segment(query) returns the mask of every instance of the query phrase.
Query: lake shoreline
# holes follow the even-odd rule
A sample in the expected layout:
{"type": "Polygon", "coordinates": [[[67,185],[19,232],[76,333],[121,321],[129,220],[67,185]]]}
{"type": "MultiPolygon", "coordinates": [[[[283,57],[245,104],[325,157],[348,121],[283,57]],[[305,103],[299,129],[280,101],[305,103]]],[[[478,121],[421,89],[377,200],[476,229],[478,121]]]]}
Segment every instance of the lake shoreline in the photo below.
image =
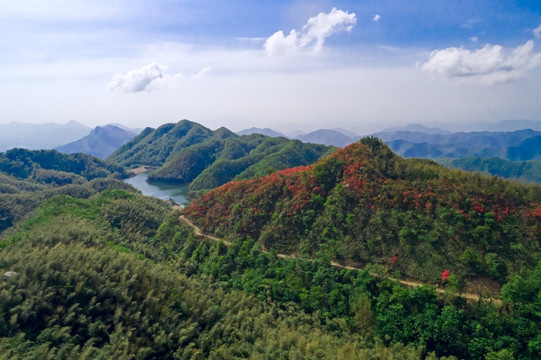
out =
{"type": "Polygon", "coordinates": [[[140,169],[138,173],[122,181],[133,186],[143,193],[143,195],[155,197],[165,201],[170,201],[181,206],[188,205],[189,201],[186,197],[188,190],[188,185],[175,185],[154,181],[148,181],[148,176],[147,171],[142,171],[140,169]]]}

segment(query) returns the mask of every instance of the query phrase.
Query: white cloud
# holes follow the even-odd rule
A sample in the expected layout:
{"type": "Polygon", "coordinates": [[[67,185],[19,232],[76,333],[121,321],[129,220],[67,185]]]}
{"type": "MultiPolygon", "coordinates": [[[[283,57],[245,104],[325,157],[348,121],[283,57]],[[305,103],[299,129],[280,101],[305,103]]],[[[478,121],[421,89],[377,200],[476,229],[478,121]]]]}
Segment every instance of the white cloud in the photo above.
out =
{"type": "Polygon", "coordinates": [[[505,49],[499,45],[491,45],[487,44],[483,48],[472,51],[462,48],[451,47],[446,49],[432,51],[429,60],[423,64],[421,69],[425,71],[438,73],[451,78],[462,78],[467,77],[479,79],[483,82],[487,83],[504,82],[513,79],[519,78],[527,71],[541,65],[541,54],[533,52],[534,42],[530,40],[514,49],[505,49]]]}
{"type": "Polygon", "coordinates": [[[316,53],[320,52],[323,47],[326,38],[337,32],[344,31],[350,31],[356,23],[356,14],[334,8],[328,14],[321,12],[316,16],[309,19],[300,32],[293,29],[286,37],[282,30],[276,32],[266,40],[264,46],[266,51],[269,56],[282,54],[307,49],[316,53]]]}
{"type": "Polygon", "coordinates": [[[377,14],[375,15],[374,16],[372,20],[375,22],[378,22],[381,18],[382,17],[378,14],[377,14]]]}
{"type": "Polygon", "coordinates": [[[475,43],[478,42],[479,38],[478,40],[478,37],[474,36],[472,37],[470,37],[470,41],[475,43]]]}
{"type": "Polygon", "coordinates": [[[536,38],[541,38],[541,25],[532,31],[536,38]]]}
{"type": "Polygon", "coordinates": [[[192,78],[200,78],[206,76],[211,70],[211,68],[210,67],[206,67],[202,69],[199,72],[192,75],[192,78]]]}
{"type": "Polygon", "coordinates": [[[177,80],[181,78],[182,74],[179,73],[175,74],[167,74],[166,72],[169,66],[155,62],[153,62],[148,65],[142,67],[142,68],[130,71],[125,74],[116,74],[108,85],[109,89],[112,90],[119,89],[124,92],[131,93],[146,91],[150,91],[155,88],[177,80]]]}

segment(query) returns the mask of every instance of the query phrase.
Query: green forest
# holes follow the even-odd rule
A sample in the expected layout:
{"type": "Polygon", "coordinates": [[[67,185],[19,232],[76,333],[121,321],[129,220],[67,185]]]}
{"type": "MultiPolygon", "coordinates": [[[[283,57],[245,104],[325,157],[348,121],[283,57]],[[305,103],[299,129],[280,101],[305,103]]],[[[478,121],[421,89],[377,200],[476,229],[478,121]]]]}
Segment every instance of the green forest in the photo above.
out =
{"type": "Polygon", "coordinates": [[[367,138],[342,149],[314,165],[280,171],[266,177],[226,184],[193,201],[183,212],[207,232],[226,237],[250,237],[267,249],[273,248],[280,252],[309,258],[322,254],[339,263],[361,267],[370,264],[380,264],[398,277],[411,278],[435,284],[440,283],[441,272],[449,269],[464,290],[477,286],[480,278],[488,291],[506,281],[506,276],[531,271],[541,258],[540,246],[541,187],[510,182],[497,178],[447,169],[429,160],[404,159],[396,155],[378,139],[367,138]]]}
{"type": "MultiPolygon", "coordinates": [[[[78,154],[62,158],[57,153],[2,155],[0,165],[0,359],[501,359],[537,359],[541,357],[541,279],[540,246],[541,188],[444,168],[431,161],[399,158],[377,139],[366,138],[311,165],[282,170],[263,177],[229,183],[201,195],[182,211],[158,199],[147,197],[118,179],[126,170],[90,157],[78,163],[78,154]],[[209,234],[217,235],[221,241],[198,235],[180,216],[187,216],[209,234]],[[424,286],[405,286],[395,279],[420,280],[424,286]],[[478,295],[473,301],[461,295],[473,292],[478,295]],[[57,157],[52,167],[46,164],[51,157],[57,157]]],[[[248,177],[265,175],[263,168],[248,177]]]]}
{"type": "Polygon", "coordinates": [[[444,158],[438,158],[434,160],[450,168],[455,168],[468,171],[475,171],[509,179],[515,179],[521,182],[541,184],[541,161],[511,161],[493,157],[491,158],[482,158],[469,157],[458,159],[444,158]]]}
{"type": "Polygon", "coordinates": [[[157,167],[149,175],[150,180],[179,184],[188,184],[192,194],[217,187],[233,180],[246,179],[267,175],[275,171],[303,165],[311,164],[336,150],[337,147],[305,143],[280,137],[275,138],[259,134],[239,136],[224,127],[213,131],[189,120],[183,120],[175,124],[165,124],[156,129],[147,128],[142,133],[120,148],[106,160],[111,164],[120,164],[127,167],[148,166],[157,167]]]}

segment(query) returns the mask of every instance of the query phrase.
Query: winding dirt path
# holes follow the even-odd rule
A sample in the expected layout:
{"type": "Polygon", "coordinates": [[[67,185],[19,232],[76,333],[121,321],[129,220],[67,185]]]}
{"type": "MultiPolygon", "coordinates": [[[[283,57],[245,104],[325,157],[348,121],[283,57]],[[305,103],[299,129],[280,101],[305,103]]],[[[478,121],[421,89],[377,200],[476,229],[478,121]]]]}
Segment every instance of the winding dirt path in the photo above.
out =
{"type": "Polygon", "coordinates": [[[222,239],[203,233],[201,229],[191,221],[188,219],[183,215],[182,215],[178,218],[183,221],[193,228],[196,236],[204,237],[211,240],[216,241],[222,241],[228,248],[231,247],[231,243],[222,239]]]}
{"type": "MultiPolygon", "coordinates": [[[[211,235],[205,233],[196,225],[190,220],[183,215],[178,218],[193,228],[195,235],[206,238],[213,241],[222,241],[228,248],[231,247],[231,242],[229,242],[211,235]]],[[[410,280],[402,280],[387,276],[383,276],[373,273],[372,276],[376,277],[389,279],[398,282],[403,285],[410,287],[418,287],[429,284],[410,280]]],[[[351,266],[343,265],[335,261],[331,261],[330,265],[337,268],[358,271],[360,271],[364,269],[351,266]]],[[[457,295],[464,298],[468,301],[480,301],[480,297],[478,294],[468,293],[464,293],[457,295]]],[[[296,255],[281,254],[277,254],[277,257],[283,259],[295,259],[296,255]]],[[[485,301],[489,301],[497,305],[501,305],[503,301],[493,298],[484,298],[485,301]]],[[[435,288],[436,292],[441,294],[445,294],[445,289],[439,288],[435,288]]],[[[261,250],[265,253],[269,252],[266,250],[261,250]]]]}

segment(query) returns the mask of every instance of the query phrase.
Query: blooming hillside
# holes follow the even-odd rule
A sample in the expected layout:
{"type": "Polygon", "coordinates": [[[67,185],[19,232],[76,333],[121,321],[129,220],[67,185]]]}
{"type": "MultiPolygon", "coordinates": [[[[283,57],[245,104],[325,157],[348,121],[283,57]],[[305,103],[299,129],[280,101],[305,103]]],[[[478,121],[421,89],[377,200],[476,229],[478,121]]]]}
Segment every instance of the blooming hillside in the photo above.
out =
{"type": "Polygon", "coordinates": [[[411,159],[406,160],[396,155],[376,138],[366,138],[332,154],[314,165],[283,170],[258,179],[228,183],[195,200],[183,213],[208,232],[231,237],[251,237],[268,249],[273,248],[282,253],[304,254],[310,257],[323,254],[336,261],[360,266],[370,263],[380,263],[396,274],[441,283],[441,272],[447,269],[458,278],[487,277],[501,283],[510,274],[533,268],[540,257],[541,187],[512,183],[496,178],[446,169],[430,161],[411,159]]]}

